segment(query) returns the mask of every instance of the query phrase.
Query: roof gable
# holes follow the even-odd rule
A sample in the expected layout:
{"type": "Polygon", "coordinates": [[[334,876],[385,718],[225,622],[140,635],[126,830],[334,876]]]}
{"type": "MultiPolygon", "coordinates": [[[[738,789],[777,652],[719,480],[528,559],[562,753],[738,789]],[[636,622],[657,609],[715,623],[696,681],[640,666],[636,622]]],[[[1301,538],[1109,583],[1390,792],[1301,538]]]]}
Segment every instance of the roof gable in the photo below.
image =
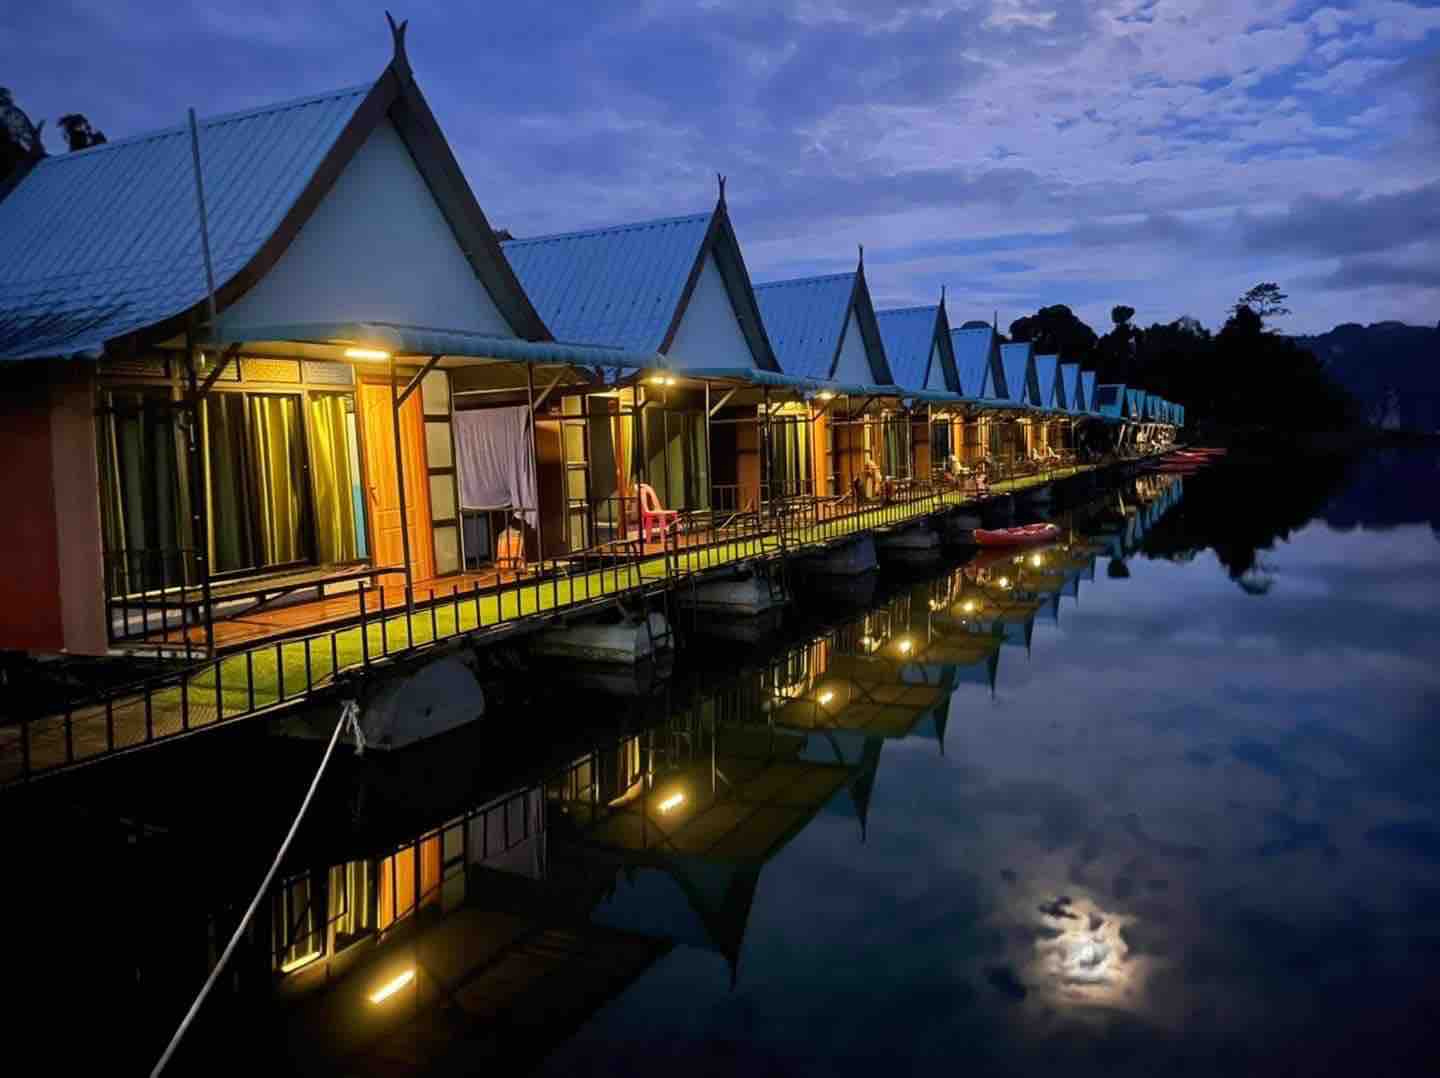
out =
{"type": "Polygon", "coordinates": [[[220,322],[228,331],[244,333],[245,328],[310,323],[381,321],[443,328],[491,336],[515,337],[513,330],[470,267],[445,218],[393,124],[387,118],[374,129],[281,258],[254,286],[227,309],[220,322]],[[404,273],[375,273],[375,267],[404,267],[404,273]]]}
{"type": "Polygon", "coordinates": [[[1073,412],[1082,412],[1086,410],[1086,399],[1079,363],[1067,363],[1061,365],[1061,379],[1066,391],[1068,409],[1073,412]]]}
{"type": "Polygon", "coordinates": [[[1129,418],[1139,419],[1143,417],[1143,411],[1144,391],[1126,387],[1125,394],[1125,415],[1129,418]]]}
{"type": "Polygon", "coordinates": [[[849,327],[854,326],[859,338],[851,337],[850,345],[863,345],[869,384],[888,385],[893,383],[861,268],[854,272],[766,283],[754,288],[767,333],[784,374],[820,379],[836,379],[849,327]]]}
{"type": "Polygon", "coordinates": [[[1035,359],[1037,383],[1040,395],[1039,399],[1042,407],[1060,410],[1066,409],[1066,397],[1060,375],[1059,355],[1036,355],[1035,359]]]}
{"type": "MultiPolygon", "coordinates": [[[[116,341],[169,338],[197,321],[208,294],[201,261],[189,128],[174,128],[37,162],[0,203],[0,234],[8,238],[0,253],[0,357],[11,358],[97,354],[116,341]]],[[[199,146],[218,309],[222,312],[262,281],[287,251],[370,136],[388,119],[404,143],[464,257],[512,332],[535,341],[550,336],[505,263],[484,216],[410,72],[404,49],[404,26],[393,26],[396,55],[375,83],[199,121],[199,146]]],[[[394,269],[378,262],[368,264],[375,276],[390,275],[394,269]]]]}
{"type": "Polygon", "coordinates": [[[1028,342],[1009,342],[1001,345],[1000,351],[1008,394],[1007,399],[1014,403],[1040,406],[1040,396],[1032,345],[1028,342]]]}
{"type": "Polygon", "coordinates": [[[959,393],[961,384],[956,370],[946,314],[943,304],[938,305],[893,309],[876,312],[876,321],[884,345],[885,355],[896,384],[906,389],[929,389],[959,393]]]}
{"type": "Polygon", "coordinates": [[[1094,413],[1099,412],[1095,401],[1096,381],[1096,372],[1092,370],[1081,370],[1080,375],[1082,398],[1082,409],[1094,413]]]}
{"type": "Polygon", "coordinates": [[[960,385],[965,396],[976,398],[1001,399],[1008,397],[1000,355],[998,338],[991,326],[954,329],[950,334],[960,385]]]}

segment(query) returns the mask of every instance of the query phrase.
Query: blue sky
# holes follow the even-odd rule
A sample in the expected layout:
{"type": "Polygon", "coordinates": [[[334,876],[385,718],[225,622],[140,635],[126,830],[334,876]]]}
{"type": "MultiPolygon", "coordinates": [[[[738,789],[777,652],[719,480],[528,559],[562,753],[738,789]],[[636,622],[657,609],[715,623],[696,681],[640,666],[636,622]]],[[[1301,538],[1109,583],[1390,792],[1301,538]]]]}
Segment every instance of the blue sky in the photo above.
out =
{"type": "MultiPolygon", "coordinates": [[[[1067,302],[1101,332],[1113,303],[1131,304],[1144,324],[1190,313],[1215,328],[1232,300],[1257,280],[1279,280],[1296,312],[1281,325],[1293,333],[1392,318],[1428,325],[1440,320],[1440,2],[1404,0],[1349,4],[1260,0],[1154,0],[929,2],[654,0],[641,4],[392,4],[410,23],[409,48],[417,76],[492,222],[522,235],[707,209],[717,171],[728,174],[730,208],[756,280],[851,268],[860,242],[878,306],[929,302],[948,284],[952,322],[998,313],[1003,325],[1045,303],[1067,302]]],[[[180,122],[188,105],[210,114],[369,80],[385,66],[390,44],[379,5],[262,1],[240,5],[110,0],[47,4],[13,0],[0,7],[0,78],[34,120],[81,110],[113,138],[180,122]]]]}

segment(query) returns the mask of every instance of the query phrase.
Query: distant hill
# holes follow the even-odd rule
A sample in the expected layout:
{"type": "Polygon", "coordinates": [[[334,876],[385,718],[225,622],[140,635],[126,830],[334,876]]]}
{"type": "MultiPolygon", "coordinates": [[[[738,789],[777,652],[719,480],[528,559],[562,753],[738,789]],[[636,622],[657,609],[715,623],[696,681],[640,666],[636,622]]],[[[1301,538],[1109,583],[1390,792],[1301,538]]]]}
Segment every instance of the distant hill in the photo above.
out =
{"type": "Polygon", "coordinates": [[[1440,325],[1433,327],[1413,326],[1398,322],[1378,322],[1365,327],[1357,323],[1342,324],[1322,335],[1296,338],[1297,343],[1313,351],[1335,378],[1360,401],[1367,416],[1379,426],[1430,431],[1440,429],[1440,325]]]}

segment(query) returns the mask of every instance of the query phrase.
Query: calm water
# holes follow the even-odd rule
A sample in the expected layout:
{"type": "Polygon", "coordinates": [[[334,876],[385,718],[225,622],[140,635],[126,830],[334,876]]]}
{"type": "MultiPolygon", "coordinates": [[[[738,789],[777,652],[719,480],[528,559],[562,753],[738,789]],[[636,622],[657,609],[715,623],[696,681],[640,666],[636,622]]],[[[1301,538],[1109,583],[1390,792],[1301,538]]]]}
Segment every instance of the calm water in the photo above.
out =
{"type": "MultiPolygon", "coordinates": [[[[506,686],[487,721],[416,757],[344,764],[331,779],[296,859],[319,867],[373,855],[505,795],[511,832],[502,838],[494,811],[468,826],[470,871],[426,913],[440,929],[409,956],[447,983],[447,1002],[347,1056],[345,1070],[392,1073],[378,1059],[443,1060],[445,1073],[659,1074],[1009,1073],[1434,1073],[1440,1011],[1440,461],[1412,452],[1335,465],[1296,462],[1227,466],[1172,487],[1113,491],[1062,521],[1076,528],[1069,546],[1030,562],[958,565],[912,579],[887,578],[869,608],[807,603],[775,644],[691,647],[671,681],[640,695],[610,696],[591,685],[506,686]]],[[[245,902],[314,764],[315,749],[248,733],[97,770],[32,813],[45,882],[23,913],[60,976],[28,1018],[109,1038],[125,1068],[150,1062],[199,982],[214,908],[245,902]]],[[[265,970],[216,998],[183,1066],[196,1069],[248,1046],[274,1070],[321,1071],[306,1052],[339,1028],[315,1002],[259,1004],[265,970]]]]}

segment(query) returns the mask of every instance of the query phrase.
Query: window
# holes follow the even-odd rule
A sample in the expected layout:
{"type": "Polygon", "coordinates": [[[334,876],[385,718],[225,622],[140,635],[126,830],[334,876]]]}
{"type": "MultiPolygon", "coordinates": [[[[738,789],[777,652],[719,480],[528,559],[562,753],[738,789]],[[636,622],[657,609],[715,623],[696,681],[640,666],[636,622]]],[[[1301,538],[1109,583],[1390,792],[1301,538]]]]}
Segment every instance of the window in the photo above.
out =
{"type": "Polygon", "coordinates": [[[803,416],[782,414],[772,418],[769,428],[770,439],[769,479],[772,497],[791,497],[810,493],[811,466],[808,423],[803,416]]]}
{"type": "Polygon", "coordinates": [[[282,973],[292,972],[323,956],[325,949],[324,927],[320,921],[316,889],[309,875],[301,875],[282,883],[272,900],[273,967],[282,973]]]}
{"type": "Polygon", "coordinates": [[[334,949],[337,954],[352,944],[373,934],[375,930],[376,873],[374,863],[365,859],[334,866],[329,870],[328,923],[333,932],[334,949]]]}
{"type": "Polygon", "coordinates": [[[103,402],[104,414],[99,427],[99,456],[103,485],[102,513],[107,558],[106,585],[112,597],[183,584],[187,561],[182,549],[186,544],[179,484],[177,433],[169,391],[161,389],[106,392],[103,402]]]}
{"type": "Polygon", "coordinates": [[[314,559],[306,481],[306,459],[300,397],[293,395],[213,391],[204,402],[207,477],[206,494],[210,501],[210,550],[214,574],[282,566],[314,559]]]}

